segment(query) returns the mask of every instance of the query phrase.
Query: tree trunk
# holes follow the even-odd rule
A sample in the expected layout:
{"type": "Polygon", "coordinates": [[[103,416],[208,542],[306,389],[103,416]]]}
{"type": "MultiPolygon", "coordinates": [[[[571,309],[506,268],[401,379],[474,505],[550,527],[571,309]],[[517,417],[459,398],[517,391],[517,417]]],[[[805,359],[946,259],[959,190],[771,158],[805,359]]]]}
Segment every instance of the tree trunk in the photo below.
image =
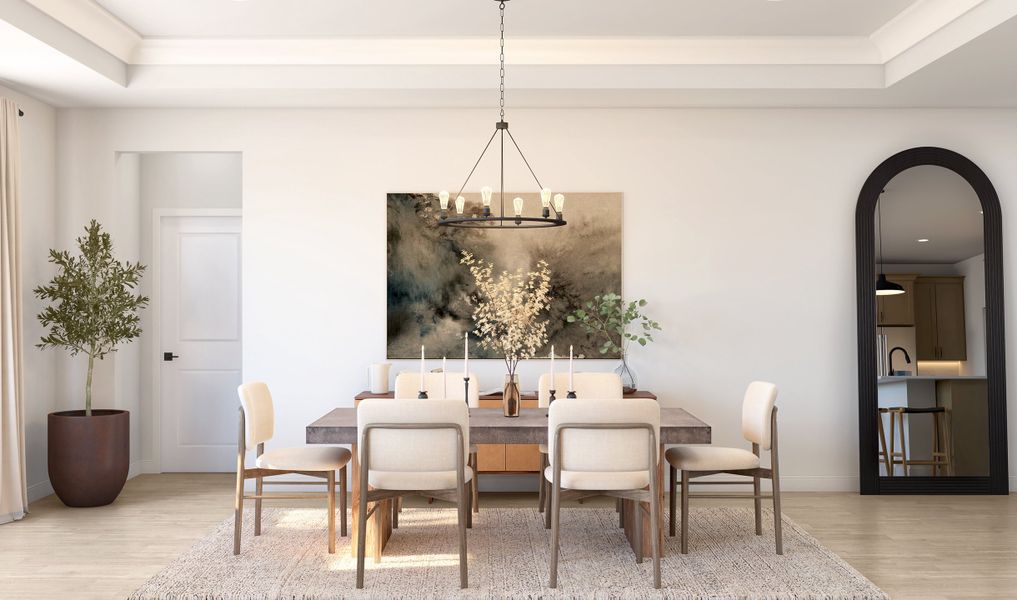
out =
{"type": "Polygon", "coordinates": [[[92,384],[94,361],[94,355],[89,355],[87,376],[86,385],[85,410],[85,417],[91,417],[92,384]]]}

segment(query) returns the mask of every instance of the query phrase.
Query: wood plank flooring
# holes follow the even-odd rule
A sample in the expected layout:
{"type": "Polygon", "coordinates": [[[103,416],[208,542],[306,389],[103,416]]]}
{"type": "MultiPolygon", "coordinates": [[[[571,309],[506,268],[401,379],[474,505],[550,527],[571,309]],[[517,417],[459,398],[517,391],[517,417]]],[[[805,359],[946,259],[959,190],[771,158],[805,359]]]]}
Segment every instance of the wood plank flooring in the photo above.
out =
{"type": "MultiPolygon", "coordinates": [[[[53,496],[32,504],[30,516],[20,522],[0,526],[0,599],[96,599],[123,598],[204,535],[213,525],[231,516],[233,476],[222,474],[144,475],[129,481],[123,495],[111,506],[92,509],[67,509],[53,496]]],[[[896,599],[925,599],[1017,598],[1017,497],[864,497],[854,494],[784,493],[784,514],[797,522],[896,599]]],[[[482,506],[536,505],[536,494],[483,494],[482,506]]],[[[731,500],[703,500],[694,503],[727,503],[731,500]]],[[[594,505],[612,506],[612,501],[596,501],[594,505]]],[[[746,532],[751,536],[751,523],[746,523],[746,532]]]]}

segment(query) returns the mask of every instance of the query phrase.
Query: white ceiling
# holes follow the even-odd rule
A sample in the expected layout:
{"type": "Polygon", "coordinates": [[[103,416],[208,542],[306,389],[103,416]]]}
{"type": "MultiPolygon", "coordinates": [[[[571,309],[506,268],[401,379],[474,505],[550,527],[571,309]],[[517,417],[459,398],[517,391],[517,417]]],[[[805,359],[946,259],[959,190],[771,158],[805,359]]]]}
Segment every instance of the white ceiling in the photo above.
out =
{"type": "MultiPolygon", "coordinates": [[[[143,36],[200,38],[245,37],[370,37],[432,36],[436,37],[494,35],[498,26],[497,2],[489,0],[95,0],[143,36]]],[[[509,0],[506,7],[507,26],[511,35],[564,37],[579,36],[851,36],[869,35],[917,0],[509,0]]]]}
{"type": "MultiPolygon", "coordinates": [[[[510,0],[507,54],[510,107],[1017,107],[1017,0],[510,0]]],[[[332,107],[491,107],[496,101],[497,47],[497,4],[487,0],[0,0],[0,82],[58,106],[127,107],[332,107]]]]}
{"type": "Polygon", "coordinates": [[[954,264],[984,252],[983,221],[980,202],[972,187],[961,177],[952,171],[938,166],[920,166],[904,171],[889,182],[881,199],[883,262],[887,264],[954,264]],[[926,238],[929,242],[917,242],[926,238]]]}

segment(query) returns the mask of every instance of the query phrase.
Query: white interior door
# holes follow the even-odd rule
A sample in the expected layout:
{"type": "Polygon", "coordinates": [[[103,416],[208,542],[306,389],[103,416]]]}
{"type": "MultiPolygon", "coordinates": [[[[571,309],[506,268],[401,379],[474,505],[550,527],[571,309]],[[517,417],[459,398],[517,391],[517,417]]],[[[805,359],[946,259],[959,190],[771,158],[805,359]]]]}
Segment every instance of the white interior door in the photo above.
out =
{"type": "Polygon", "coordinates": [[[242,319],[241,292],[241,219],[236,216],[163,216],[160,223],[159,288],[160,331],[159,364],[161,417],[161,459],[163,471],[224,472],[235,470],[238,419],[236,387],[241,383],[242,354],[241,345],[242,319]]]}

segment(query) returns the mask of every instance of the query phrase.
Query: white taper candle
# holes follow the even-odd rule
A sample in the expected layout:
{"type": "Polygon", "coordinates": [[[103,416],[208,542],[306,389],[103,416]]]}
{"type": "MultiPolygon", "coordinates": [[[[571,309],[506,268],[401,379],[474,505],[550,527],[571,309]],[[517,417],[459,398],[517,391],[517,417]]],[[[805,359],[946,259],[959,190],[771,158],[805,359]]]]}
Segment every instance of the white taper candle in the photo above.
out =
{"type": "Polygon", "coordinates": [[[570,345],[569,354],[569,388],[567,391],[571,392],[575,391],[573,383],[573,347],[574,346],[570,345]]]}
{"type": "Polygon", "coordinates": [[[420,383],[419,392],[425,392],[425,349],[424,345],[421,346],[420,367],[420,383]]]}

